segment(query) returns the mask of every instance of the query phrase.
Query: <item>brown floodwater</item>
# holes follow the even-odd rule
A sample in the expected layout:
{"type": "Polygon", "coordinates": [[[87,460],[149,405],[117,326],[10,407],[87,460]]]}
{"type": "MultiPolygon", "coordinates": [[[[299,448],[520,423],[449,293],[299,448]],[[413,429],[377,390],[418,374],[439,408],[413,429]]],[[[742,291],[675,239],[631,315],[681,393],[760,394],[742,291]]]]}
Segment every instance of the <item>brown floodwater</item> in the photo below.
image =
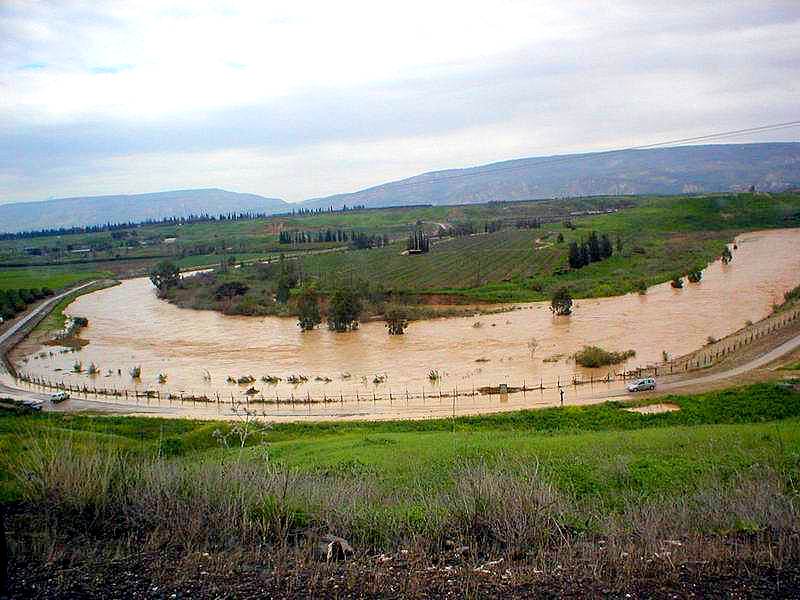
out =
{"type": "MultiPolygon", "coordinates": [[[[676,290],[667,283],[650,288],[646,294],[577,301],[570,317],[553,317],[546,302],[518,304],[509,312],[491,315],[412,322],[404,336],[389,336],[382,322],[365,323],[355,332],[333,333],[324,328],[301,334],[294,319],[227,316],[211,311],[183,310],[156,298],[152,284],[145,278],[124,281],[121,285],[79,297],[65,312],[89,318],[89,325],[80,335],[90,343],[78,352],[37,358],[14,356],[21,370],[53,380],[102,387],[152,389],[167,393],[243,399],[246,386],[226,383],[227,376],[253,375],[257,380],[254,385],[264,397],[299,398],[344,397],[344,402],[330,405],[263,407],[270,414],[289,416],[420,416],[446,414],[453,410],[447,400],[430,400],[431,393],[505,384],[516,386],[569,382],[575,372],[601,376],[624,365],[589,372],[566,358],[587,343],[611,350],[636,350],[636,355],[623,366],[627,369],[662,361],[663,350],[675,357],[701,347],[709,336],[720,338],[769,314],[773,304],[782,300],[784,292],[800,283],[800,228],[747,233],[738,237],[733,261],[727,266],[717,261],[704,269],[702,282],[676,290]],[[284,378],[297,373],[308,377],[308,383],[267,385],[259,380],[264,374],[284,378]],[[70,374],[75,360],[99,365],[101,375],[70,374]],[[134,386],[128,372],[135,364],[142,367],[142,381],[134,386]],[[405,400],[406,389],[413,395],[427,394],[426,400],[405,400]],[[372,394],[386,397],[391,389],[393,400],[372,402],[372,394]],[[442,376],[433,384],[427,376],[434,369],[442,376]],[[159,372],[167,374],[167,384],[158,384],[159,372]],[[385,377],[384,383],[373,384],[376,375],[385,377]],[[330,378],[331,382],[315,381],[315,377],[330,378]]],[[[554,392],[529,392],[504,398],[483,396],[457,400],[457,412],[473,412],[552,404],[558,400],[554,392]]],[[[597,389],[567,387],[567,402],[577,402],[597,389]]],[[[170,403],[189,413],[219,412],[219,407],[170,403]]],[[[623,388],[619,384],[602,384],[610,390],[623,388]]]]}

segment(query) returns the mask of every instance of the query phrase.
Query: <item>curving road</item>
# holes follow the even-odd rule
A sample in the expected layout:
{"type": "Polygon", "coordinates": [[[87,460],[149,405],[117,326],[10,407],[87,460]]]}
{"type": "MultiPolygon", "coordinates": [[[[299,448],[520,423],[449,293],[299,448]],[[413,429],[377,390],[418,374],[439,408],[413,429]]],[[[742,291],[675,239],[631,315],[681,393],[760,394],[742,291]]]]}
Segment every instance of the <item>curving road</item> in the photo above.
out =
{"type": "MultiPolygon", "coordinates": [[[[181,416],[181,410],[174,406],[144,406],[140,404],[123,403],[118,400],[113,401],[73,399],[65,403],[55,406],[49,403],[50,393],[39,393],[17,388],[0,382],[0,397],[8,397],[23,401],[46,402],[44,409],[61,411],[90,410],[127,414],[144,414],[170,416],[181,416]]],[[[659,383],[658,392],[673,391],[689,386],[706,385],[735,377],[762,367],[800,348],[800,334],[767,352],[745,363],[726,370],[708,374],[697,373],[697,375],[671,382],[667,376],[659,383]]],[[[33,319],[52,309],[55,304],[68,295],[92,285],[95,280],[69,290],[51,298],[37,307],[0,335],[0,351],[6,352],[5,345],[18,331],[33,319]]],[[[582,398],[579,403],[584,404],[611,398],[631,396],[624,390],[600,392],[593,396],[582,398]]],[[[347,415],[362,418],[380,418],[380,415],[368,413],[357,415],[347,415]]],[[[0,375],[10,376],[0,361],[0,375]]],[[[320,415],[319,418],[336,418],[335,415],[320,415]]],[[[202,417],[193,411],[191,416],[195,418],[202,417]]],[[[298,413],[298,417],[313,417],[313,415],[302,415],[298,413]]],[[[407,418],[416,418],[413,414],[407,418]]],[[[219,414],[211,415],[219,418],[219,414]]]]}
{"type": "MultiPolygon", "coordinates": [[[[97,282],[94,280],[87,283],[77,286],[50,298],[22,317],[7,330],[0,335],[0,352],[4,353],[11,349],[6,347],[9,340],[32,320],[44,314],[47,314],[59,301],[73,293],[88,287],[97,282]]],[[[0,394],[17,399],[24,400],[46,400],[50,397],[45,394],[38,394],[15,388],[6,385],[0,382],[0,394]]],[[[9,374],[3,361],[0,361],[0,374],[9,374]]]]}

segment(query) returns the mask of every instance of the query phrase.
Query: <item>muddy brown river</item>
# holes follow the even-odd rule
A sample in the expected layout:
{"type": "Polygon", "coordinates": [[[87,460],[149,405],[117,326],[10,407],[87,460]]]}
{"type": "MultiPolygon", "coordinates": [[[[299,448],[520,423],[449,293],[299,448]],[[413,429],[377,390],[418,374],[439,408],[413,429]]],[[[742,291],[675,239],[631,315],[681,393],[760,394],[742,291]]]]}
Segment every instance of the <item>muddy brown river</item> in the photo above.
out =
{"type": "MultiPolygon", "coordinates": [[[[87,317],[90,324],[81,335],[90,344],[78,352],[37,358],[14,356],[20,370],[49,379],[99,387],[157,390],[166,393],[242,399],[248,386],[226,383],[227,376],[254,375],[259,395],[270,398],[341,398],[340,402],[314,406],[263,405],[258,409],[279,417],[306,416],[419,416],[448,414],[453,408],[449,401],[429,398],[438,391],[466,390],[491,385],[532,386],[570,381],[575,371],[600,377],[609,372],[660,362],[663,350],[675,357],[701,347],[709,336],[720,338],[769,314],[774,303],[781,302],[784,292],[800,283],[800,229],[752,232],[738,237],[733,261],[727,266],[718,261],[704,269],[702,282],[676,290],[667,283],[650,288],[646,294],[577,301],[570,317],[553,317],[546,302],[518,304],[509,312],[492,315],[413,322],[404,336],[389,336],[382,322],[365,323],[355,332],[333,333],[324,328],[301,334],[294,319],[225,316],[215,312],[181,309],[157,299],[148,279],[127,280],[118,286],[82,296],[68,307],[67,314],[87,317]],[[591,371],[578,368],[568,357],[587,343],[611,350],[636,350],[636,356],[623,365],[591,371]],[[75,360],[99,365],[99,376],[70,373],[75,360]],[[135,364],[142,367],[141,383],[134,384],[128,372],[135,364]],[[289,375],[305,375],[309,381],[295,386],[284,381],[289,375]],[[284,379],[274,386],[259,381],[266,374],[284,379]],[[428,376],[431,370],[439,371],[440,380],[431,383],[428,376]],[[373,394],[384,399],[391,390],[392,400],[372,401],[373,394]],[[168,375],[166,384],[158,384],[159,372],[168,375]],[[406,390],[412,396],[426,395],[426,399],[405,399],[406,390]]],[[[513,394],[507,398],[480,396],[457,400],[456,412],[475,412],[554,404],[556,392],[513,394]]],[[[175,411],[202,416],[226,411],[224,406],[162,401],[175,411]]],[[[567,388],[567,402],[575,402],[591,392],[589,386],[567,388]]],[[[604,384],[610,389],[623,388],[618,384],[604,384]]]]}

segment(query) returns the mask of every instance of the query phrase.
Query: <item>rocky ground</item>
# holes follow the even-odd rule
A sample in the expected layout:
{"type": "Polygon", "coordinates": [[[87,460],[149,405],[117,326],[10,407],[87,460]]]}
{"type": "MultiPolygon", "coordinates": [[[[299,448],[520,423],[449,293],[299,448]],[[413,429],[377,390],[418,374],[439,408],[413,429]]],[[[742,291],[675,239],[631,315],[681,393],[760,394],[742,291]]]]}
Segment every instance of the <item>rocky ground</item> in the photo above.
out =
{"type": "Polygon", "coordinates": [[[800,596],[800,566],[794,565],[787,569],[753,569],[740,565],[712,575],[704,572],[701,566],[685,566],[664,580],[634,580],[619,584],[562,573],[557,576],[545,576],[532,572],[507,570],[502,563],[482,567],[445,565],[418,570],[398,557],[385,557],[382,565],[378,560],[352,561],[331,566],[278,569],[240,563],[235,569],[220,569],[214,558],[194,557],[190,563],[184,559],[140,555],[98,563],[90,560],[77,565],[54,562],[14,561],[11,566],[12,583],[7,598],[102,598],[106,599],[155,598],[418,598],[584,598],[588,597],[635,598],[796,598],[800,596]]]}

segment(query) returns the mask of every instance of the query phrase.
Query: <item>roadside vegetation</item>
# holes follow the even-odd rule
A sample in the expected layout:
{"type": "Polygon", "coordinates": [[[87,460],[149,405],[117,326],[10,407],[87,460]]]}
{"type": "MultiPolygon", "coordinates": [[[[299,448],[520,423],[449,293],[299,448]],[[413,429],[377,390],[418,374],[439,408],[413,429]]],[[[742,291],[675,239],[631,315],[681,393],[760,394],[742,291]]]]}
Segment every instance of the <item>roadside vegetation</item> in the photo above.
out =
{"type": "Polygon", "coordinates": [[[800,395],[792,387],[764,384],[695,396],[661,398],[680,410],[644,416],[619,403],[428,421],[306,423],[261,425],[246,417],[229,423],[55,414],[0,418],[0,488],[3,499],[22,503],[11,526],[16,561],[26,565],[57,556],[48,568],[48,577],[63,564],[73,570],[90,569],[110,558],[152,553],[180,561],[189,571],[222,569],[246,577],[243,565],[313,574],[321,568],[354,568],[349,585],[356,585],[358,568],[381,574],[392,564],[394,575],[435,567],[470,571],[497,560],[516,577],[588,579],[612,588],[633,577],[673,582],[694,568],[711,575],[734,564],[778,572],[798,559],[797,481],[800,474],[800,395]],[[314,559],[319,540],[326,535],[342,536],[355,550],[348,561],[336,567],[337,556],[314,559]],[[669,551],[670,561],[657,560],[669,551]]]}
{"type": "Polygon", "coordinates": [[[589,368],[594,368],[611,365],[619,364],[631,358],[636,354],[634,350],[620,351],[609,351],[596,346],[584,346],[582,349],[574,354],[573,358],[578,365],[589,368]]]}

